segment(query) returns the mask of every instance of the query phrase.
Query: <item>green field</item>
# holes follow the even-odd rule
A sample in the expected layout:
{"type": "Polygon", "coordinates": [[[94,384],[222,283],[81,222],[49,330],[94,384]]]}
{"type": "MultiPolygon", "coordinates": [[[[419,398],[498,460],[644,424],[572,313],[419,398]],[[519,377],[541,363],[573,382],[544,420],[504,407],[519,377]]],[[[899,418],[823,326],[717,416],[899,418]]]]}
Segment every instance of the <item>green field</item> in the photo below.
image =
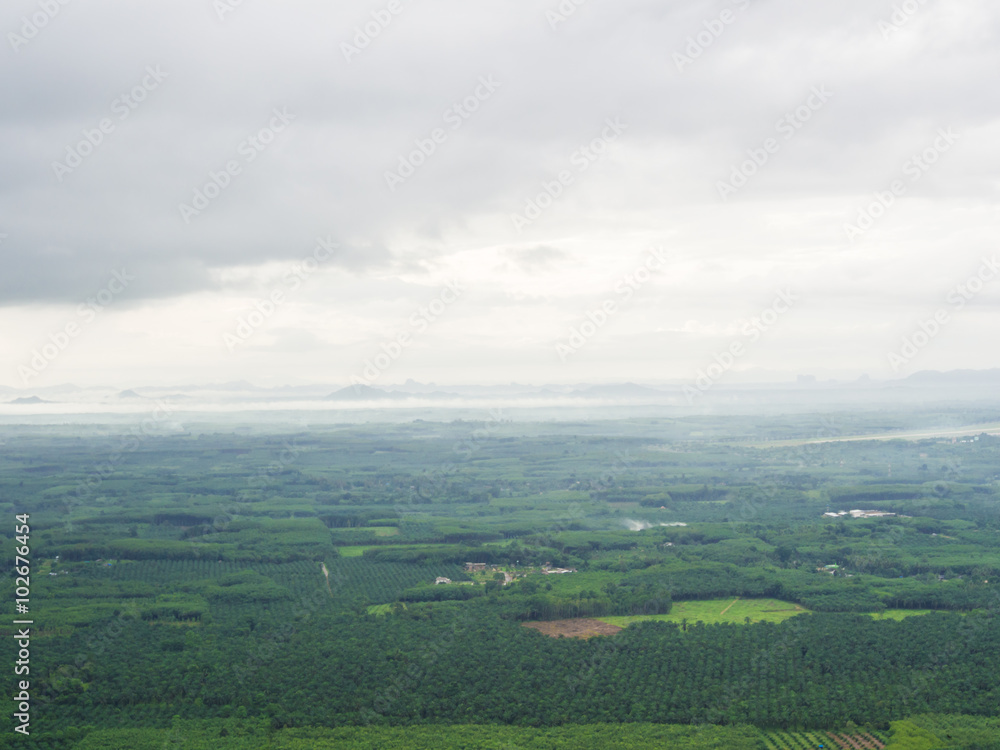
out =
{"type": "Polygon", "coordinates": [[[370,546],[342,546],[337,548],[341,557],[361,557],[364,551],[371,548],[370,546]]]}
{"type": "Polygon", "coordinates": [[[671,613],[663,615],[612,616],[596,618],[609,624],[625,627],[635,622],[651,620],[680,623],[686,620],[689,625],[700,621],[706,624],[729,623],[744,623],[748,617],[751,622],[781,622],[796,615],[808,613],[807,609],[795,604],[772,599],[728,599],[674,602],[671,613]]]}
{"type": "MultiPolygon", "coordinates": [[[[749,616],[751,623],[762,622],[781,622],[799,614],[806,614],[810,611],[796,604],[772,599],[715,599],[700,601],[674,602],[671,613],[663,615],[609,616],[595,618],[610,624],[625,627],[635,622],[650,620],[681,623],[685,620],[690,624],[700,621],[706,624],[729,623],[744,623],[749,616]]],[[[889,609],[879,613],[870,613],[875,620],[902,620],[908,617],[930,614],[936,611],[928,609],[889,609]]]]}

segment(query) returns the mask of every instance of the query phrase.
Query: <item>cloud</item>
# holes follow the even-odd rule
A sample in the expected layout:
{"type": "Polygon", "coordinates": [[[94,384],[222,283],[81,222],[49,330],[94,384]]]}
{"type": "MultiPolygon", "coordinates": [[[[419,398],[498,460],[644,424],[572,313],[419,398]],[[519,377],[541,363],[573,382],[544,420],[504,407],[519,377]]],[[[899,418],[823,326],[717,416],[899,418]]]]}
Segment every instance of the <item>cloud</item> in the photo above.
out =
{"type": "MultiPolygon", "coordinates": [[[[0,28],[8,42],[0,82],[6,93],[0,130],[0,326],[31,309],[73,307],[100,289],[114,269],[126,267],[137,279],[101,325],[127,330],[126,311],[138,309],[155,329],[191,320],[214,332],[232,324],[226,300],[250,304],[309,253],[317,237],[333,236],[342,247],[286,309],[286,346],[366,337],[369,350],[449,277],[468,281],[471,288],[438,351],[410,375],[439,381],[464,356],[457,342],[490,341],[494,352],[482,362],[507,361],[511,380],[531,371],[555,379],[562,373],[524,342],[557,335],[597,300],[648,246],[663,245],[676,262],[603,337],[628,377],[659,372],[647,359],[657,330],[724,330],[780,285],[794,279],[809,296],[809,331],[789,317],[789,337],[821,340],[788,367],[812,371],[835,356],[843,369],[876,372],[883,363],[855,354],[854,337],[864,335],[869,353],[890,345],[878,336],[936,304],[935,278],[958,281],[995,242],[1000,132],[1000,8],[986,0],[927,3],[895,20],[893,6],[861,0],[792,6],[764,0],[712,0],[676,5],[643,0],[584,4],[554,24],[555,2],[404,0],[386,25],[383,4],[331,5],[314,0],[238,4],[220,19],[213,3],[146,2],[136,8],[107,0],[67,4],[24,45],[9,44],[39,7],[31,0],[16,0],[0,28]],[[962,136],[856,244],[845,238],[844,227],[931,145],[942,127],[962,136]],[[778,123],[800,110],[816,86],[833,92],[827,103],[796,119],[788,139],[778,123]],[[510,219],[531,201],[547,203],[536,220],[519,229],[510,219]],[[737,169],[753,173],[726,201],[717,187],[737,169]],[[744,166],[769,138],[781,146],[763,164],[744,166]],[[609,117],[628,125],[618,138],[599,145],[609,117]],[[858,334],[853,309],[877,317],[858,334]],[[550,186],[563,174],[570,178],[556,196],[550,186]]],[[[276,378],[298,350],[297,376],[322,375],[322,357],[301,348],[269,361],[276,378]]],[[[700,362],[713,336],[696,334],[671,357],[681,372],[700,362]]],[[[194,373],[202,360],[182,348],[170,355],[194,373]]],[[[780,368],[786,355],[760,350],[761,365],[780,368]]],[[[151,342],[140,357],[153,373],[160,353],[151,342]]],[[[984,357],[977,349],[959,357],[968,366],[984,357]]],[[[978,304],[996,305],[995,292],[984,292],[978,304]]],[[[94,371],[80,352],[80,375],[94,371]]],[[[356,356],[335,348],[326,357],[356,356]]]]}
{"type": "Polygon", "coordinates": [[[566,253],[559,249],[547,246],[539,246],[530,248],[505,248],[501,254],[512,260],[519,269],[530,272],[540,269],[547,269],[552,267],[555,263],[568,257],[566,253]]]}

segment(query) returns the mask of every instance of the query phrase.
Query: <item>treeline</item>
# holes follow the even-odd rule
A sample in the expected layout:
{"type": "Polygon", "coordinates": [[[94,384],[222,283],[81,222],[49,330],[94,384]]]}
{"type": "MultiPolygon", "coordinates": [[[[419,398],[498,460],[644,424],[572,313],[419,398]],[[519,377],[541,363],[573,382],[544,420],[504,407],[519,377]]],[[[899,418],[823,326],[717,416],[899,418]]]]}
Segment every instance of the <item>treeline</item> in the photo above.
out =
{"type": "Polygon", "coordinates": [[[957,715],[927,714],[892,723],[893,739],[888,746],[889,750],[985,750],[1000,750],[1000,719],[957,715]]]}
{"type": "MultiPolygon", "coordinates": [[[[174,744],[193,750],[374,750],[404,747],[408,750],[495,750],[498,746],[523,750],[655,750],[667,747],[677,750],[764,750],[773,744],[765,740],[765,733],[750,726],[727,727],[711,725],[690,726],[654,724],[584,724],[545,729],[496,725],[447,725],[428,727],[353,727],[333,728],[315,727],[275,729],[267,719],[218,719],[210,720],[173,720],[169,727],[160,728],[54,732],[35,740],[34,747],[45,749],[72,745],[79,750],[158,750],[174,744]]],[[[893,722],[887,750],[1000,750],[1000,722],[973,716],[933,714],[893,722]]]]}
{"type": "Polygon", "coordinates": [[[795,729],[831,729],[848,724],[883,726],[916,713],[949,711],[994,715],[1000,698],[1000,622],[989,616],[928,615],[895,622],[854,615],[804,615],[779,624],[677,626],[661,622],[637,623],[614,636],[587,640],[549,638],[506,617],[505,607],[522,603],[500,599],[477,599],[455,607],[412,605],[389,616],[358,616],[319,609],[292,616],[288,607],[221,609],[193,635],[179,638],[177,631],[134,619],[46,642],[33,661],[38,711],[51,731],[85,727],[162,726],[173,718],[204,719],[246,716],[267,719],[274,728],[354,725],[401,726],[458,723],[553,726],[581,723],[705,723],[795,729]],[[108,631],[100,658],[88,657],[84,673],[69,669],[78,655],[94,653],[87,641],[108,631]]]}
{"type": "Polygon", "coordinates": [[[405,748],[409,750],[495,750],[499,747],[523,750],[656,750],[667,747],[677,750],[765,750],[762,733],[751,727],[689,726],[642,724],[594,724],[545,729],[491,725],[450,725],[427,727],[367,727],[274,729],[268,720],[174,720],[169,728],[102,730],[85,735],[81,732],[52,732],[52,744],[64,738],[78,741],[77,750],[160,750],[173,744],[192,750],[381,750],[387,748],[405,748]]]}
{"type": "Polygon", "coordinates": [[[579,617],[596,617],[612,615],[638,615],[669,614],[673,603],[668,590],[657,585],[633,581],[609,584],[600,591],[586,590],[575,596],[551,594],[551,585],[543,585],[531,579],[520,581],[506,589],[498,580],[483,585],[424,585],[409,589],[401,595],[400,600],[407,603],[425,602],[466,601],[482,597],[490,597],[491,611],[501,618],[518,621],[565,619],[579,617]]]}
{"type": "Polygon", "coordinates": [[[996,586],[970,581],[927,582],[914,579],[884,579],[871,576],[858,576],[848,579],[807,571],[763,568],[745,568],[730,564],[703,562],[660,565],[630,572],[622,579],[623,583],[644,583],[667,590],[674,600],[711,599],[733,596],[752,598],[773,598],[797,602],[810,609],[825,612],[877,612],[887,608],[936,609],[967,611],[978,609],[1000,610],[1000,595],[996,586]]]}
{"type": "Polygon", "coordinates": [[[594,489],[589,492],[592,499],[613,503],[630,502],[638,502],[641,506],[650,507],[670,506],[674,502],[694,502],[717,501],[725,499],[730,495],[731,488],[715,486],[688,484],[666,484],[661,486],[653,485],[626,487],[618,487],[604,490],[594,489]]]}
{"type": "Polygon", "coordinates": [[[301,560],[320,560],[331,553],[330,546],[317,546],[312,550],[286,545],[266,545],[244,546],[236,544],[203,544],[171,540],[116,539],[105,543],[86,543],[63,546],[58,548],[61,559],[67,562],[74,562],[116,559],[140,561],[219,560],[234,562],[246,562],[283,563],[301,560]]]}
{"type": "Polygon", "coordinates": [[[363,559],[374,562],[399,562],[428,565],[433,564],[463,564],[467,562],[484,563],[488,565],[510,565],[516,563],[522,566],[539,566],[547,562],[557,567],[573,567],[583,564],[582,559],[550,547],[542,546],[527,546],[515,543],[507,546],[470,546],[458,544],[426,547],[401,547],[386,549],[373,548],[364,550],[363,559]]]}

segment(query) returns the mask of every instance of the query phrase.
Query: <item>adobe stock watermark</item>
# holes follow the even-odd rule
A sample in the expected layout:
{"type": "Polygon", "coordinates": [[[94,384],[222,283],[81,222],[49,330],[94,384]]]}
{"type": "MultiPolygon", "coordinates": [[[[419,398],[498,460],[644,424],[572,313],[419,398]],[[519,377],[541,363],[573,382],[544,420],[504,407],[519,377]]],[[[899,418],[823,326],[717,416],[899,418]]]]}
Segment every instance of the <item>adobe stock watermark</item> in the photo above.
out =
{"type": "Polygon", "coordinates": [[[588,0],[562,0],[556,8],[547,10],[545,15],[550,27],[553,31],[557,30],[559,25],[566,22],[577,10],[581,6],[585,4],[588,0]]]}
{"type": "MultiPolygon", "coordinates": [[[[566,487],[566,491],[605,492],[613,488],[621,475],[626,474],[632,470],[635,459],[630,456],[627,449],[614,450],[615,461],[595,478],[588,479],[585,477],[566,487]]],[[[554,516],[552,525],[548,527],[548,533],[557,533],[568,530],[572,530],[574,524],[583,520],[587,514],[587,510],[580,501],[567,498],[559,501],[566,503],[562,511],[554,516]]]]}
{"type": "Polygon", "coordinates": [[[49,709],[67,690],[72,696],[75,686],[86,680],[94,671],[96,659],[113,646],[130,622],[141,617],[141,610],[135,600],[127,600],[115,614],[115,619],[107,623],[97,632],[89,632],[97,629],[96,624],[88,629],[89,634],[84,644],[84,649],[77,653],[72,662],[61,664],[50,669],[42,678],[41,684],[35,690],[35,700],[43,706],[49,709]]]}
{"type": "Polygon", "coordinates": [[[298,454],[307,450],[295,444],[295,438],[285,439],[281,451],[273,461],[260,469],[246,480],[247,489],[236,490],[236,498],[243,502],[233,502],[224,507],[220,507],[211,525],[205,524],[199,530],[201,536],[224,532],[239,518],[249,514],[252,510],[251,494],[255,491],[264,492],[274,481],[273,477],[284,472],[298,460],[298,454]]]}
{"type": "Polygon", "coordinates": [[[84,479],[79,480],[73,492],[73,497],[68,498],[65,505],[65,521],[67,528],[72,528],[71,514],[74,507],[92,496],[97,489],[120,469],[120,465],[127,455],[136,452],[148,438],[160,434],[160,423],[168,420],[173,411],[171,405],[157,399],[153,412],[130,429],[122,438],[115,450],[109,454],[103,462],[95,465],[93,471],[84,479]]]}
{"type": "Polygon", "coordinates": [[[243,4],[244,0],[213,0],[212,4],[215,11],[220,22],[225,22],[225,16],[235,11],[243,4]]]}
{"type": "Polygon", "coordinates": [[[525,207],[523,213],[511,213],[510,218],[515,229],[521,233],[525,227],[542,216],[543,212],[562,196],[566,188],[574,182],[576,178],[607,153],[610,147],[627,129],[628,125],[621,122],[620,117],[608,117],[605,122],[605,126],[600,135],[572,153],[570,157],[570,164],[576,168],[576,174],[570,169],[560,170],[552,181],[543,180],[541,184],[542,190],[536,196],[525,198],[525,207]]]}
{"type": "Polygon", "coordinates": [[[412,518],[419,513],[413,506],[422,505],[434,498],[436,494],[441,494],[446,490],[448,479],[456,475],[461,465],[468,461],[472,456],[481,450],[495,437],[495,433],[504,425],[512,424],[512,420],[504,416],[502,407],[488,409],[489,418],[482,423],[483,427],[475,427],[466,438],[455,443],[452,449],[453,458],[450,457],[433,470],[426,470],[415,477],[411,492],[406,503],[395,503],[394,508],[401,519],[407,517],[412,518]]]}
{"type": "Polygon", "coordinates": [[[370,706],[366,706],[359,711],[359,716],[366,726],[382,719],[399,699],[414,694],[421,683],[436,676],[434,669],[436,664],[453,649],[458,636],[466,636],[468,629],[476,624],[476,614],[465,607],[459,609],[459,614],[448,629],[439,632],[433,640],[424,640],[422,648],[411,656],[405,669],[401,668],[389,681],[388,686],[377,695],[370,706]]]}
{"type": "MultiPolygon", "coordinates": [[[[748,184],[751,178],[769,162],[770,158],[781,150],[783,143],[773,136],[765,139],[759,148],[751,148],[747,150],[749,158],[738,164],[732,164],[730,178],[726,181],[718,180],[716,187],[722,200],[728,200],[730,196],[748,184]]],[[[812,87],[811,92],[804,102],[775,122],[775,129],[785,142],[791,140],[805,124],[809,122],[814,114],[823,108],[833,95],[824,85],[812,87]]]]}
{"type": "Polygon", "coordinates": [[[355,27],[352,39],[353,44],[341,41],[340,48],[348,64],[352,63],[353,59],[369,46],[373,40],[379,36],[392,22],[394,17],[402,13],[403,7],[401,0],[390,0],[385,7],[371,12],[372,20],[366,22],[362,25],[355,27]]]}
{"type": "Polygon", "coordinates": [[[953,132],[951,128],[939,130],[933,142],[921,152],[912,155],[903,165],[902,174],[910,179],[907,183],[900,179],[893,180],[886,190],[874,192],[874,200],[858,210],[857,223],[843,225],[847,237],[851,242],[855,242],[874,226],[877,220],[881,219],[896,202],[897,198],[905,195],[911,186],[919,182],[935,163],[960,140],[961,136],[953,132]]]}
{"type": "Polygon", "coordinates": [[[8,39],[15,53],[19,52],[20,48],[24,46],[37,37],[42,29],[48,26],[51,21],[59,14],[63,6],[67,5],[71,0],[38,0],[39,9],[28,16],[22,16],[21,21],[20,34],[13,32],[8,32],[8,39]]]}
{"type": "Polygon", "coordinates": [[[115,297],[123,292],[136,277],[129,274],[126,269],[112,271],[112,276],[108,283],[94,295],[78,306],[75,319],[68,321],[62,328],[48,335],[49,342],[31,351],[30,363],[17,366],[18,374],[25,385],[29,385],[32,379],[40,375],[68,346],[71,341],[81,335],[84,329],[95,320],[98,314],[114,302],[115,297]]]}
{"type": "Polygon", "coordinates": [[[595,309],[589,310],[585,313],[586,320],[571,328],[567,340],[555,342],[555,351],[563,363],[572,355],[584,347],[608,322],[612,316],[619,312],[620,306],[629,301],[639,289],[651,279],[654,273],[663,270],[666,265],[666,258],[661,247],[650,248],[646,259],[631,272],[618,280],[613,290],[618,297],[610,297],[602,301],[595,309]]]}
{"type": "Polygon", "coordinates": [[[704,28],[695,35],[687,37],[683,53],[676,50],[673,54],[673,60],[679,71],[683,72],[685,68],[691,65],[704,54],[707,49],[713,45],[716,40],[720,38],[728,26],[734,23],[738,18],[737,14],[747,10],[751,5],[751,0],[732,0],[737,10],[727,9],[723,10],[717,17],[705,20],[702,24],[704,28]]]}
{"type": "MultiPolygon", "coordinates": [[[[66,176],[72,173],[106,141],[106,137],[115,132],[116,124],[113,119],[106,117],[100,120],[94,128],[82,130],[83,138],[75,144],[66,146],[66,155],[64,161],[52,161],[52,169],[58,182],[62,183],[66,176]]],[[[146,75],[130,90],[115,98],[110,104],[111,113],[117,116],[118,123],[126,120],[139,105],[146,100],[150,93],[156,90],[169,74],[162,71],[159,65],[146,67],[146,75]]]]}
{"type": "Polygon", "coordinates": [[[945,299],[947,306],[938,308],[930,318],[918,322],[917,330],[904,337],[898,350],[887,353],[888,361],[894,372],[898,372],[900,368],[908,364],[937,337],[952,320],[951,314],[962,309],[979,294],[983,291],[987,283],[995,279],[1000,272],[1000,262],[995,254],[992,258],[983,258],[979,269],[964,281],[950,289],[945,299]]]}
{"type": "Polygon", "coordinates": [[[446,109],[443,115],[443,122],[449,126],[450,131],[440,127],[432,129],[427,138],[417,138],[414,142],[416,148],[405,155],[399,155],[396,171],[388,170],[383,173],[390,192],[395,192],[396,188],[414,175],[419,167],[426,163],[427,159],[437,152],[440,146],[446,142],[451,134],[460,129],[469,118],[480,109],[481,105],[492,97],[501,84],[495,80],[492,75],[478,77],[478,85],[470,94],[446,109]]]}
{"type": "Polygon", "coordinates": [[[244,166],[251,164],[268,146],[274,142],[278,134],[284,131],[292,121],[296,120],[296,115],[288,112],[287,106],[280,109],[274,108],[268,125],[243,140],[237,148],[237,154],[244,158],[228,160],[221,171],[209,171],[209,179],[201,187],[193,189],[193,197],[190,204],[183,203],[177,204],[180,215],[186,224],[190,224],[192,219],[201,215],[222,192],[231,185],[234,178],[242,174],[244,166]]]}
{"type": "Polygon", "coordinates": [[[223,335],[224,344],[231,355],[239,347],[246,343],[254,334],[286,301],[286,294],[297,290],[340,246],[329,237],[317,239],[313,251],[300,262],[295,264],[282,278],[282,286],[273,290],[265,297],[258,299],[250,312],[237,318],[234,333],[227,332],[223,335]]]}
{"type": "Polygon", "coordinates": [[[893,5],[893,11],[888,20],[879,20],[878,27],[885,41],[890,39],[893,34],[900,31],[917,13],[922,7],[926,5],[928,0],[905,0],[901,4],[893,5]]]}
{"type": "MultiPolygon", "coordinates": [[[[254,636],[247,639],[247,654],[242,666],[237,663],[232,664],[233,675],[240,685],[244,685],[262,669],[266,667],[283,652],[289,650],[289,643],[301,630],[303,624],[308,622],[317,612],[328,606],[333,596],[333,589],[318,588],[307,594],[299,594],[296,605],[283,605],[287,613],[274,630],[267,630],[262,637],[256,630],[254,636]]],[[[338,589],[346,580],[345,576],[339,573],[334,575],[334,584],[338,589]]]]}
{"type": "Polygon", "coordinates": [[[695,385],[684,385],[683,392],[689,404],[709,390],[747,353],[749,345],[757,342],[763,334],[772,328],[784,314],[788,312],[799,299],[798,295],[790,289],[779,290],[770,306],[744,324],[740,334],[748,340],[735,340],[724,350],[715,354],[713,362],[696,373],[695,385]]]}
{"type": "Polygon", "coordinates": [[[383,373],[391,366],[414,341],[414,337],[425,332],[431,324],[440,318],[461,296],[465,289],[461,284],[455,281],[449,281],[434,300],[428,304],[420,307],[409,316],[408,321],[411,330],[401,332],[393,339],[382,343],[380,347],[381,351],[373,357],[365,360],[361,375],[355,374],[351,377],[352,384],[357,392],[359,386],[369,386],[380,378],[383,373]]]}
{"type": "Polygon", "coordinates": [[[616,460],[595,479],[591,479],[588,488],[589,491],[607,491],[615,487],[620,481],[619,477],[631,471],[636,459],[629,455],[627,448],[615,450],[614,455],[616,460]]]}

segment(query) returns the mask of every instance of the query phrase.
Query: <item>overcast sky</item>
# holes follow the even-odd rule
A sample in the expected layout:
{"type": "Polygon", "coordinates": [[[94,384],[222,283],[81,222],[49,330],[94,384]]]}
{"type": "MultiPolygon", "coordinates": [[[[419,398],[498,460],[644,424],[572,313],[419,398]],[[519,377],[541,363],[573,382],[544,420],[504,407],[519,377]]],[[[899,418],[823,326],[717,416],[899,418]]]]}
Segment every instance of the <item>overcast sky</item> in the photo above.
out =
{"type": "Polygon", "coordinates": [[[433,381],[438,383],[684,381],[732,355],[727,379],[901,377],[918,370],[997,367],[1000,282],[996,271],[1000,153],[1000,8],[994,0],[707,1],[403,0],[330,4],[316,0],[145,0],[141,3],[70,0],[8,0],[2,14],[0,158],[0,384],[26,388],[65,382],[130,386],[248,379],[259,384],[433,381]]]}

